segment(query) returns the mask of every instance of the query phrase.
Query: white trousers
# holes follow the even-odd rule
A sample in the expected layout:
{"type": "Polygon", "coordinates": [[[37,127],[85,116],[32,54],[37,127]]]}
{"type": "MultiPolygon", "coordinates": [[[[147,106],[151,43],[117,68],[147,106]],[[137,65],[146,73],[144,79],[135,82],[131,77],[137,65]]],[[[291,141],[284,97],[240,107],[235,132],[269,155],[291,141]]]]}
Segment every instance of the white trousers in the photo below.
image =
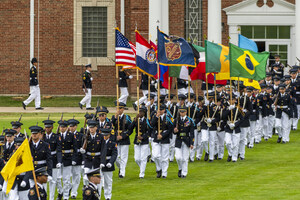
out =
{"type": "Polygon", "coordinates": [[[239,153],[241,158],[245,158],[245,150],[246,138],[250,130],[250,128],[248,127],[243,127],[242,129],[241,127],[240,139],[239,144],[239,148],[238,153],[239,153]]]}
{"type": "MultiPolygon", "coordinates": [[[[14,189],[9,192],[8,197],[7,199],[10,200],[28,200],[29,198],[28,199],[28,194],[29,190],[22,191],[18,191],[18,187],[17,185],[14,189]]],[[[1,198],[1,194],[0,196],[1,198]]]]}
{"type": "Polygon", "coordinates": [[[183,141],[181,147],[182,148],[175,148],[175,157],[178,165],[178,169],[183,171],[181,171],[182,176],[186,176],[188,172],[188,165],[189,153],[189,149],[190,149],[183,141]]]}
{"type": "Polygon", "coordinates": [[[259,120],[257,120],[257,127],[255,140],[256,142],[260,142],[261,141],[261,137],[267,137],[268,124],[268,120],[267,117],[262,117],[261,113],[260,115],[259,113],[259,120]]]}
{"type": "Polygon", "coordinates": [[[273,115],[269,115],[268,118],[268,125],[267,136],[270,138],[272,138],[274,125],[275,121],[275,116],[273,115]]]}
{"type": "Polygon", "coordinates": [[[232,132],[234,133],[227,133],[226,131],[225,136],[225,143],[228,151],[228,155],[231,156],[232,156],[232,161],[237,161],[238,152],[239,146],[240,137],[240,133],[235,133],[235,131],[232,132]]]}
{"type": "Polygon", "coordinates": [[[209,131],[204,129],[202,129],[201,132],[201,142],[204,149],[206,153],[209,153],[208,150],[209,133],[209,131]]]}
{"type": "MultiPolygon", "coordinates": [[[[87,92],[85,93],[85,97],[81,100],[80,104],[85,105],[86,103],[86,108],[90,108],[91,106],[92,93],[92,89],[87,88],[87,92]]],[[[85,89],[82,90],[85,92],[85,89]]]]}
{"type": "MultiPolygon", "coordinates": [[[[199,147],[196,151],[196,158],[200,160],[202,157],[204,146],[202,142],[202,131],[199,131],[198,134],[198,141],[199,147]]],[[[208,152],[208,149],[207,150],[208,152]]]]}
{"type": "Polygon", "coordinates": [[[180,88],[182,89],[178,89],[178,95],[183,94],[184,95],[188,92],[186,88],[180,88]]]}
{"type": "Polygon", "coordinates": [[[35,100],[35,108],[39,108],[41,103],[40,90],[39,85],[35,86],[30,86],[30,95],[23,103],[27,106],[31,101],[35,100]]]}
{"type": "Polygon", "coordinates": [[[197,132],[199,131],[196,129],[194,129],[194,145],[193,143],[194,148],[192,149],[190,149],[190,160],[194,161],[194,160],[195,155],[196,151],[198,156],[199,147],[200,149],[201,139],[200,141],[201,134],[197,132]]]}
{"type": "Polygon", "coordinates": [[[77,193],[81,178],[81,174],[83,174],[83,167],[80,165],[76,165],[78,166],[72,166],[72,183],[71,196],[73,196],[77,197],[77,193]]]}
{"type": "Polygon", "coordinates": [[[223,159],[224,153],[224,146],[225,132],[223,131],[219,132],[217,132],[216,135],[216,140],[217,142],[216,147],[218,147],[214,149],[216,149],[216,152],[214,152],[218,154],[218,158],[221,159],[223,159]]]}
{"type": "Polygon", "coordinates": [[[298,105],[297,106],[298,118],[299,120],[300,118],[300,104],[298,105]]]}
{"type": "Polygon", "coordinates": [[[125,176],[125,172],[127,164],[128,159],[129,145],[118,145],[117,148],[118,152],[118,156],[116,162],[117,167],[120,169],[120,176],[121,174],[124,178],[125,176]]]}
{"type": "Polygon", "coordinates": [[[250,131],[249,131],[247,136],[247,140],[249,144],[249,147],[254,147],[254,140],[256,128],[256,121],[250,121],[250,131]]]}
{"type": "Polygon", "coordinates": [[[173,161],[174,160],[175,152],[175,145],[176,135],[173,134],[171,139],[170,140],[170,153],[169,157],[170,161],[173,161]]]}
{"type": "Polygon", "coordinates": [[[148,144],[143,144],[145,145],[134,145],[134,156],[135,162],[136,162],[140,169],[139,177],[144,177],[145,175],[145,171],[147,163],[148,149],[148,144]]]}
{"type": "Polygon", "coordinates": [[[292,127],[293,129],[297,129],[298,122],[298,118],[292,118],[291,122],[292,120],[292,127]]]}
{"type": "Polygon", "coordinates": [[[204,142],[204,148],[206,148],[207,144],[207,140],[209,144],[209,160],[214,160],[215,148],[215,144],[216,132],[218,131],[202,130],[202,138],[204,142]]]}
{"type": "Polygon", "coordinates": [[[282,117],[280,118],[275,118],[275,128],[277,129],[279,138],[282,138],[283,143],[284,142],[288,142],[289,140],[289,135],[291,127],[290,125],[290,121],[288,115],[286,113],[282,112],[282,117]]]}
{"type": "Polygon", "coordinates": [[[61,169],[55,168],[53,168],[52,171],[52,179],[49,183],[49,200],[54,200],[55,194],[55,190],[57,186],[57,192],[60,194],[64,193],[63,192],[61,182],[61,169]]]}
{"type": "MultiPolygon", "coordinates": [[[[148,90],[142,90],[143,95],[139,100],[139,104],[140,106],[143,102],[144,103],[146,104],[147,102],[147,98],[148,90]]],[[[135,104],[138,105],[138,101],[136,101],[135,104]]]]}
{"type": "Polygon", "coordinates": [[[164,88],[160,88],[160,95],[167,95],[167,90],[164,88]]]}
{"type": "Polygon", "coordinates": [[[167,172],[169,164],[169,144],[164,144],[153,142],[152,145],[152,157],[156,165],[156,171],[158,171],[162,170],[162,176],[167,176],[167,172]]]}
{"type": "Polygon", "coordinates": [[[69,199],[69,192],[71,188],[71,182],[72,170],[72,166],[66,166],[68,167],[62,166],[61,168],[61,172],[63,184],[62,188],[63,190],[63,199],[69,199]]]}
{"type": "MultiPolygon", "coordinates": [[[[112,195],[112,188],[113,176],[113,172],[111,171],[109,172],[101,172],[102,174],[101,182],[100,184],[104,191],[104,195],[105,199],[111,199],[112,195]]],[[[99,191],[99,195],[101,196],[101,188],[99,191]]]]}
{"type": "Polygon", "coordinates": [[[127,103],[127,99],[129,95],[128,90],[128,88],[126,87],[120,87],[120,97],[118,101],[121,103],[127,104],[125,103],[127,103]]]}

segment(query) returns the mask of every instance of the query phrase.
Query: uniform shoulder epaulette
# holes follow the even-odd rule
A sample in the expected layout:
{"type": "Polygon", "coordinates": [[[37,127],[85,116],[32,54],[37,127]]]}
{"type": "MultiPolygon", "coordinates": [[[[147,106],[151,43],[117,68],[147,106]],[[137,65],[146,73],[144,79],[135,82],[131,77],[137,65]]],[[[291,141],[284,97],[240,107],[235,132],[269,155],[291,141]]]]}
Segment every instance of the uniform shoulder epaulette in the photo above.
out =
{"type": "Polygon", "coordinates": [[[85,195],[88,196],[90,196],[92,192],[90,189],[86,189],[85,191],[85,195]]]}
{"type": "Polygon", "coordinates": [[[30,196],[34,196],[35,194],[35,190],[34,189],[30,189],[29,194],[30,196]]]}

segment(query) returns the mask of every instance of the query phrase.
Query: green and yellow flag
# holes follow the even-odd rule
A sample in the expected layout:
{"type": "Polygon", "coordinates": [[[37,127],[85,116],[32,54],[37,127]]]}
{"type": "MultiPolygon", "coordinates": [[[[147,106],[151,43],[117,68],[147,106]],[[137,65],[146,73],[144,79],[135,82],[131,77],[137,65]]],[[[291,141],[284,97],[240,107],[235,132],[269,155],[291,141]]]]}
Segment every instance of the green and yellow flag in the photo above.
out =
{"type": "Polygon", "coordinates": [[[34,170],[33,162],[29,144],[28,139],[26,138],[21,145],[12,156],[6,164],[4,168],[2,169],[1,174],[3,178],[7,183],[6,193],[7,195],[10,191],[15,181],[16,176],[20,174],[25,172],[34,170]]]}
{"type": "Polygon", "coordinates": [[[267,52],[257,53],[250,50],[244,49],[232,44],[231,43],[229,47],[230,73],[230,77],[239,77],[251,79],[256,80],[261,80],[265,78],[266,74],[266,69],[267,61],[269,57],[269,52],[267,52]]]}

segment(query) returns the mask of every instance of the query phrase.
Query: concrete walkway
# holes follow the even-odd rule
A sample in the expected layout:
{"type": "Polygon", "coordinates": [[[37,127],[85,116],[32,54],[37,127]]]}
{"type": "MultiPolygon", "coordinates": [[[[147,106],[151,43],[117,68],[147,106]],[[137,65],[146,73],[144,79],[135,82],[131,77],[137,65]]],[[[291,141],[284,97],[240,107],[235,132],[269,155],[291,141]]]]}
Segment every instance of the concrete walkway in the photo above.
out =
{"type": "MultiPolygon", "coordinates": [[[[0,113],[84,113],[88,112],[89,113],[93,113],[96,111],[94,110],[85,110],[85,108],[81,109],[78,107],[44,107],[44,110],[35,110],[35,108],[33,107],[27,107],[25,111],[23,108],[24,107],[0,107],[0,113]]],[[[129,110],[125,110],[126,113],[136,113],[136,111],[131,107],[127,109],[129,110]]],[[[116,111],[116,107],[108,107],[109,112],[111,113],[115,113],[116,111]]]]}

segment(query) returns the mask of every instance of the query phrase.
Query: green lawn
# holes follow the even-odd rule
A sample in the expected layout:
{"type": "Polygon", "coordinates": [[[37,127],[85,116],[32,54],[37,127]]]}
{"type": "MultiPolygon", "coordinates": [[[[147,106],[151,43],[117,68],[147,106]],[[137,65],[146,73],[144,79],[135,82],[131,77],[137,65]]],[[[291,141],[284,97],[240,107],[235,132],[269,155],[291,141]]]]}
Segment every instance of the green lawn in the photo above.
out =
{"type": "MultiPolygon", "coordinates": [[[[167,179],[156,179],[155,163],[148,163],[147,165],[145,178],[141,180],[138,177],[139,169],[137,165],[134,161],[133,152],[133,145],[130,146],[126,175],[125,179],[119,179],[115,170],[113,181],[113,199],[128,200],[145,199],[171,199],[237,199],[264,199],[300,199],[300,161],[299,157],[300,147],[300,131],[292,131],[290,143],[286,144],[276,144],[277,135],[267,142],[264,141],[253,149],[246,149],[246,160],[242,162],[232,163],[227,163],[225,159],[221,161],[216,161],[209,163],[202,161],[197,161],[193,163],[189,163],[189,172],[186,179],[178,179],[177,174],[178,169],[176,162],[170,163],[167,179]]],[[[39,113],[41,114],[24,114],[22,120],[26,129],[30,126],[47,118],[47,114],[39,113]]],[[[19,116],[15,114],[0,114],[0,127],[9,127],[10,120],[17,120],[19,116]]],[[[51,114],[50,118],[57,121],[60,117],[60,113],[55,114],[51,114]]],[[[76,114],[75,118],[80,120],[83,126],[83,118],[82,114],[76,114]]],[[[66,114],[65,118],[71,118],[74,114],[66,114]]],[[[81,199],[81,189],[79,189],[79,195],[77,199],[81,199]]],[[[225,157],[228,157],[226,152],[225,157]]]]}
{"type": "MultiPolygon", "coordinates": [[[[41,106],[44,107],[78,107],[78,103],[80,102],[83,97],[77,96],[73,96],[75,97],[53,97],[49,99],[45,99],[43,97],[41,101],[41,106]]],[[[28,96],[16,97],[18,98],[11,96],[0,96],[0,107],[21,107],[22,103],[21,102],[25,100],[28,96]]],[[[117,99],[114,97],[92,97],[92,101],[91,106],[96,107],[98,99],[99,99],[99,105],[105,106],[108,107],[113,107],[114,105],[114,101],[117,99]]],[[[133,102],[129,97],[127,102],[128,106],[131,106],[133,102]]],[[[31,107],[34,107],[34,101],[33,101],[27,106],[31,107]]]]}

